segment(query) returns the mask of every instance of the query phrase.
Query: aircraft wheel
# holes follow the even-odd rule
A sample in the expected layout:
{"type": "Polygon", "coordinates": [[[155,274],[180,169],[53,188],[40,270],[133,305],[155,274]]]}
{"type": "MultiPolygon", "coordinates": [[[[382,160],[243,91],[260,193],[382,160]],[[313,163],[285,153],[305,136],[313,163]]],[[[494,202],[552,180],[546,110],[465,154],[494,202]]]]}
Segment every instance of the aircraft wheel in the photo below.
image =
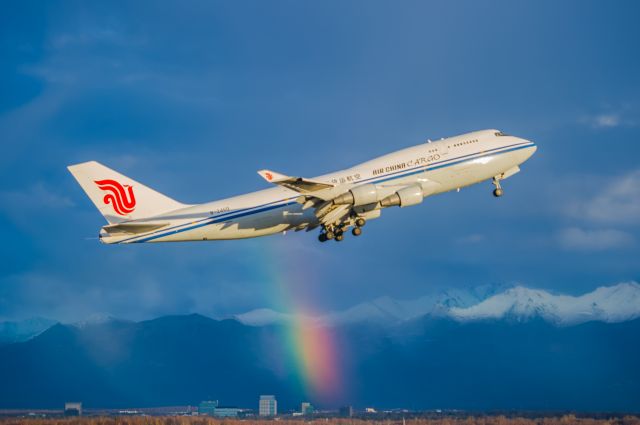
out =
{"type": "Polygon", "coordinates": [[[338,242],[342,241],[344,239],[344,235],[342,234],[343,233],[339,234],[335,236],[335,240],[338,242]]]}
{"type": "Polygon", "coordinates": [[[356,227],[352,229],[352,233],[354,236],[358,236],[362,234],[362,229],[360,227],[356,227]]]}
{"type": "Polygon", "coordinates": [[[319,233],[318,240],[321,242],[326,242],[327,240],[326,234],[322,233],[320,235],[319,233]]]}
{"type": "Polygon", "coordinates": [[[355,223],[357,227],[361,227],[365,225],[366,224],[366,220],[365,219],[360,217],[355,220],[355,223]]]}
{"type": "Polygon", "coordinates": [[[494,197],[499,197],[503,196],[503,192],[504,193],[502,188],[495,188],[493,192],[494,197]]]}
{"type": "Polygon", "coordinates": [[[332,231],[327,231],[325,234],[326,239],[329,240],[334,239],[335,235],[332,231]]]}

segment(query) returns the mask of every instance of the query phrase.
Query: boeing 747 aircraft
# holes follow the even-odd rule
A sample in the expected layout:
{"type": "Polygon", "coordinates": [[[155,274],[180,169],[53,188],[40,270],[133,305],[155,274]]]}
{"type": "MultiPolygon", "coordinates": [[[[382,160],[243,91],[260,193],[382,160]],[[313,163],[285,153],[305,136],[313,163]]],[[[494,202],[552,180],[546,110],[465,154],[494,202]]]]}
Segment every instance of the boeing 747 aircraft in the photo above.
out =
{"type": "Polygon", "coordinates": [[[319,241],[333,240],[342,241],[347,230],[359,237],[367,220],[379,218],[384,208],[413,206],[421,203],[425,197],[457,189],[491,179],[494,186],[493,196],[503,196],[501,181],[521,171],[519,166],[532,156],[537,148],[533,142],[494,130],[483,130],[403,149],[371,160],[350,168],[313,178],[294,177],[267,170],[258,171],[259,175],[275,187],[226,199],[195,205],[182,204],[95,161],[69,166],[69,170],[108,222],[100,231],[99,238],[104,244],[223,240],[257,237],[292,230],[299,231],[320,228],[319,241]]]}

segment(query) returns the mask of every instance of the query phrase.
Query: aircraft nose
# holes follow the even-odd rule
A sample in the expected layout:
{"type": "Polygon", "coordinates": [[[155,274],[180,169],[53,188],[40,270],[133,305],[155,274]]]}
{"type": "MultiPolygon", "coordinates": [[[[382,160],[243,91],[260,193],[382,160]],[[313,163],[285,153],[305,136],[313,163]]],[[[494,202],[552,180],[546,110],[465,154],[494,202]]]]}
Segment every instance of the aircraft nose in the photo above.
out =
{"type": "Polygon", "coordinates": [[[521,139],[522,141],[530,144],[526,149],[528,153],[528,158],[532,156],[537,150],[538,147],[537,146],[534,142],[526,139],[521,139]]]}

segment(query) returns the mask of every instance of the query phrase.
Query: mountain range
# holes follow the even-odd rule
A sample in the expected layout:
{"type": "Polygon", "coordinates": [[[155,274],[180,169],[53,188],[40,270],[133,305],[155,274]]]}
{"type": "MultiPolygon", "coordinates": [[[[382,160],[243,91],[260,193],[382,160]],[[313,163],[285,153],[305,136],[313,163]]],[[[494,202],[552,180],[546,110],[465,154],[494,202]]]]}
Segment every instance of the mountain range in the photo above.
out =
{"type": "Polygon", "coordinates": [[[573,297],[520,287],[449,292],[406,302],[385,298],[307,320],[323,332],[304,329],[308,334],[302,340],[323,334],[332,354],[331,368],[339,373],[334,385],[320,392],[308,383],[317,365],[311,360],[302,371],[297,354],[301,347],[292,347],[291,316],[269,310],[258,310],[233,318],[218,320],[199,315],[167,316],[139,322],[125,321],[102,315],[76,324],[57,323],[28,340],[0,345],[0,408],[55,408],[70,400],[82,400],[87,407],[143,407],[164,405],[195,404],[204,399],[219,399],[225,404],[254,408],[259,394],[276,394],[283,410],[296,407],[302,401],[310,401],[323,409],[348,404],[386,408],[495,410],[500,409],[527,410],[640,411],[640,349],[639,284],[625,283],[573,297]]]}
{"type": "MultiPolygon", "coordinates": [[[[600,321],[608,323],[622,322],[640,317],[640,284],[633,282],[627,282],[608,287],[600,287],[589,293],[580,296],[556,295],[547,291],[517,286],[500,290],[491,286],[483,286],[468,290],[447,290],[435,296],[427,296],[411,300],[402,301],[387,297],[382,297],[369,302],[359,304],[343,311],[333,312],[320,316],[309,318],[319,325],[334,326],[366,322],[387,325],[394,325],[424,316],[450,318],[459,322],[468,322],[484,320],[498,320],[525,321],[538,318],[558,326],[574,325],[591,321],[600,321]]],[[[285,322],[294,318],[290,315],[268,309],[259,309],[234,316],[237,320],[247,325],[260,326],[285,322]]]]}
{"type": "Polygon", "coordinates": [[[28,340],[38,335],[57,323],[55,320],[46,319],[37,317],[29,319],[17,321],[10,321],[0,322],[0,345],[5,344],[24,341],[28,340]]]}
{"type": "MultiPolygon", "coordinates": [[[[367,323],[385,326],[392,326],[423,316],[449,318],[461,322],[492,320],[524,321],[539,318],[558,326],[567,326],[593,321],[600,321],[608,323],[622,322],[640,317],[640,284],[632,281],[607,287],[601,287],[581,296],[554,294],[544,290],[527,288],[523,286],[505,287],[485,285],[466,290],[450,289],[435,295],[425,296],[410,300],[397,300],[390,297],[381,297],[371,301],[361,303],[342,311],[335,311],[316,317],[306,318],[320,326],[338,326],[360,323],[367,323]]],[[[0,344],[25,341],[31,339],[58,322],[54,320],[42,318],[34,318],[26,320],[0,322],[0,344]]],[[[262,326],[288,322],[295,319],[294,315],[263,308],[230,317],[249,326],[262,326]]],[[[102,313],[93,315],[83,320],[71,324],[77,328],[121,319],[102,313]]]]}

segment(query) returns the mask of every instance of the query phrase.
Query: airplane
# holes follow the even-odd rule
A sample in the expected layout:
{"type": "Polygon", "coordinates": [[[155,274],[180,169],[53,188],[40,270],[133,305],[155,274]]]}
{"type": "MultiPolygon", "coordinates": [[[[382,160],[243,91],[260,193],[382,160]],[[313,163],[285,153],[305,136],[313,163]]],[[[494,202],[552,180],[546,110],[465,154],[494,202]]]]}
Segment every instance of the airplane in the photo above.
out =
{"type": "Polygon", "coordinates": [[[533,142],[495,130],[481,130],[425,143],[387,154],[346,169],[312,178],[291,176],[268,170],[257,171],[259,175],[275,187],[212,202],[190,205],[176,201],[95,161],[91,161],[69,166],[69,170],[108,223],[99,231],[99,241],[108,244],[225,240],[258,237],[289,231],[320,229],[318,238],[322,243],[329,240],[342,241],[349,228],[354,236],[360,236],[366,222],[381,216],[382,210],[396,206],[402,208],[421,204],[424,198],[490,180],[494,185],[493,195],[500,198],[504,192],[500,182],[520,171],[520,166],[534,154],[538,146],[533,142]]]}

